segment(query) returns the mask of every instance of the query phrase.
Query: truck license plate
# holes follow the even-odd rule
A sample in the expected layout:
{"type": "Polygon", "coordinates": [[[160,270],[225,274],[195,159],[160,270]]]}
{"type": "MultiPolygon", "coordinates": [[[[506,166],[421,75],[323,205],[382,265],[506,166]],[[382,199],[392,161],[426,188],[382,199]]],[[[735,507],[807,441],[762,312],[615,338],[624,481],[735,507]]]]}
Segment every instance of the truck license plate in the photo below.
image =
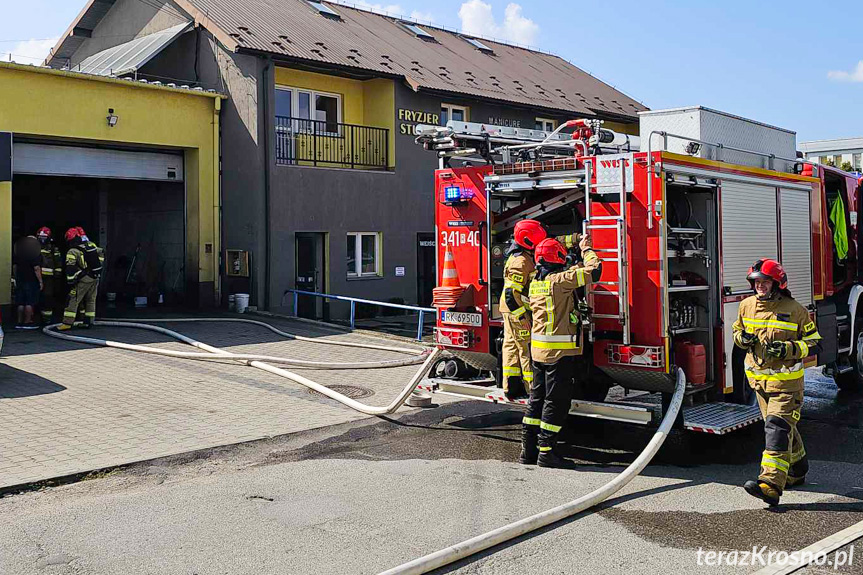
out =
{"type": "Polygon", "coordinates": [[[482,327],[482,316],[480,313],[458,312],[441,310],[441,319],[442,323],[446,323],[460,325],[465,325],[475,327],[482,327]]]}

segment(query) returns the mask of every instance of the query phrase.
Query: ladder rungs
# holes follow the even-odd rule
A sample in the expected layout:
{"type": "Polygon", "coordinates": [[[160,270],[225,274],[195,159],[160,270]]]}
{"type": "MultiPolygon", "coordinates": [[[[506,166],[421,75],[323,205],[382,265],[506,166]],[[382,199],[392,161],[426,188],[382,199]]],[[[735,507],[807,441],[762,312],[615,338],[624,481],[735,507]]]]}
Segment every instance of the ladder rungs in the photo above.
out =
{"type": "Polygon", "coordinates": [[[607,295],[620,296],[619,292],[615,291],[607,291],[609,290],[597,291],[595,290],[591,292],[594,295],[607,295]]]}
{"type": "Polygon", "coordinates": [[[616,225],[608,225],[602,224],[604,225],[590,225],[584,226],[588,229],[616,229],[619,227],[616,225]]]}
{"type": "Polygon", "coordinates": [[[604,262],[616,262],[620,261],[620,258],[601,258],[601,261],[604,262]]]}
{"type": "Polygon", "coordinates": [[[611,319],[622,320],[622,317],[620,315],[602,314],[592,314],[591,316],[592,318],[607,319],[611,319]]]}
{"type": "Polygon", "coordinates": [[[619,253],[620,250],[617,248],[598,248],[594,247],[591,249],[595,252],[608,252],[619,253]]]}
{"type": "Polygon", "coordinates": [[[589,226],[589,221],[600,220],[619,220],[623,219],[619,216],[592,216],[588,222],[587,222],[589,226]]]}
{"type": "Polygon", "coordinates": [[[591,282],[595,285],[619,285],[619,281],[599,281],[597,282],[591,282]]]}

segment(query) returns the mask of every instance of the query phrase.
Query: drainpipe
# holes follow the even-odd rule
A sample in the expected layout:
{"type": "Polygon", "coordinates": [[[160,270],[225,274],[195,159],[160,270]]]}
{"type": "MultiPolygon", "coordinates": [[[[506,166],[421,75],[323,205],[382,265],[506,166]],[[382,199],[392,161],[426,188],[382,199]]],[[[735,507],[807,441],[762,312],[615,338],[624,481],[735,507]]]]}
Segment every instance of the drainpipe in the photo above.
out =
{"type": "Polygon", "coordinates": [[[272,68],[272,60],[268,57],[262,73],[263,85],[263,100],[264,119],[262,123],[265,127],[263,140],[264,146],[265,165],[264,176],[265,183],[264,188],[264,219],[265,241],[265,254],[264,309],[270,311],[271,265],[270,209],[270,185],[271,179],[270,136],[273,126],[272,120],[273,116],[270,112],[270,75],[272,68]]]}

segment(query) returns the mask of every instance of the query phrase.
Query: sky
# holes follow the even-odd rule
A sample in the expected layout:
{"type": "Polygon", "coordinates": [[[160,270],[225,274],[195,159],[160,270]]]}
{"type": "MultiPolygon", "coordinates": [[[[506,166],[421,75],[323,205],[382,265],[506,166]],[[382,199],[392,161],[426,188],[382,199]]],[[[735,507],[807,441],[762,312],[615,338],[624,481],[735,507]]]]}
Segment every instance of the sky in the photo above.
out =
{"type": "MultiPolygon", "coordinates": [[[[483,36],[527,45],[555,53],[653,109],[695,105],[706,106],[796,131],[799,141],[845,137],[863,137],[863,34],[853,16],[859,12],[859,0],[836,0],[820,7],[797,0],[721,0],[715,3],[702,0],[623,0],[589,3],[573,0],[395,0],[391,2],[366,1],[345,2],[483,36]]],[[[26,2],[8,2],[0,26],[0,59],[38,63],[83,7],[86,0],[30,0],[26,2]]],[[[155,0],[129,0],[151,3],[155,0]]]]}

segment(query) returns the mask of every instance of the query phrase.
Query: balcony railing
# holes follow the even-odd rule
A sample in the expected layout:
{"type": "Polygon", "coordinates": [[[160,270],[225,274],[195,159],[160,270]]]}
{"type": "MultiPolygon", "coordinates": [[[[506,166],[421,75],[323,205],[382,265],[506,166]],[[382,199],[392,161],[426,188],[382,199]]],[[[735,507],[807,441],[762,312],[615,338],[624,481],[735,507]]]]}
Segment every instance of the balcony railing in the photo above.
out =
{"type": "Polygon", "coordinates": [[[385,170],[389,169],[389,129],[333,122],[277,116],[275,120],[276,136],[276,163],[280,165],[298,165],[385,170]]]}

